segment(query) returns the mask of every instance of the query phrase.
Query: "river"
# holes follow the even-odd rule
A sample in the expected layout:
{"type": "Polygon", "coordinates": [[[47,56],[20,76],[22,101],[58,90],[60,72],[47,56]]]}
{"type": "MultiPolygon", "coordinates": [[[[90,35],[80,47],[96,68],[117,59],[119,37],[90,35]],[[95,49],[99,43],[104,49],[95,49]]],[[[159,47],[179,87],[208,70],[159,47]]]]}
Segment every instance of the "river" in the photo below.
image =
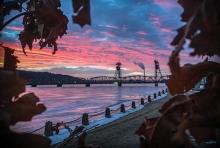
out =
{"type": "MultiPolygon", "coordinates": [[[[34,130],[44,126],[47,121],[51,121],[53,123],[62,122],[67,122],[72,121],[81,117],[83,113],[87,113],[93,117],[89,120],[92,120],[100,117],[104,115],[102,113],[98,116],[92,116],[100,112],[104,112],[107,107],[113,110],[117,108],[122,104],[126,105],[130,105],[133,100],[139,105],[141,98],[147,98],[148,95],[152,95],[161,91],[167,87],[164,83],[159,83],[159,87],[155,87],[153,83],[151,84],[147,83],[143,84],[139,83],[140,84],[124,84],[120,87],[117,86],[117,84],[93,84],[89,87],[85,87],[85,84],[80,84],[64,85],[61,87],[56,87],[56,85],[39,85],[36,87],[26,86],[26,92],[33,92],[40,98],[41,102],[47,107],[46,111],[39,115],[34,116],[31,122],[18,122],[15,126],[11,126],[12,130],[19,132],[30,132],[34,130]]],[[[76,123],[74,124],[79,124],[80,122],[76,123]]]]}

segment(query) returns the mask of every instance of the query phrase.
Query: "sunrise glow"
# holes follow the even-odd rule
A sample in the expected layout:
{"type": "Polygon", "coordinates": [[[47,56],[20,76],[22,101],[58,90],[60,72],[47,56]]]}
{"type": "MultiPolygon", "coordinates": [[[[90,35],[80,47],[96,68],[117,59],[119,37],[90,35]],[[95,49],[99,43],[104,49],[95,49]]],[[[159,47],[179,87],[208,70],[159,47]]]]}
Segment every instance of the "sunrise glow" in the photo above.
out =
{"type": "MultiPolygon", "coordinates": [[[[18,18],[3,29],[0,41],[5,46],[15,49],[15,55],[17,56],[21,63],[18,64],[18,69],[33,71],[44,71],[88,78],[98,76],[114,76],[115,70],[115,65],[118,61],[122,63],[122,76],[137,75],[143,75],[143,70],[132,62],[135,61],[142,62],[146,68],[146,75],[154,75],[154,61],[155,59],[159,61],[162,74],[170,74],[169,69],[167,65],[169,57],[174,47],[170,46],[170,43],[176,34],[177,34],[175,30],[183,25],[180,20],[180,15],[183,10],[177,2],[177,0],[166,0],[162,1],[158,0],[150,1],[136,1],[118,0],[108,1],[104,0],[96,1],[90,1],[91,5],[91,10],[92,26],[85,26],[82,28],[77,24],[72,24],[72,7],[70,0],[61,1],[61,9],[68,18],[69,21],[67,34],[57,41],[58,45],[58,50],[54,56],[52,53],[53,49],[49,48],[39,49],[38,41],[34,42],[32,51],[26,47],[27,56],[24,55],[17,35],[23,30],[22,17],[18,18]]],[[[190,58],[188,57],[189,49],[181,53],[181,64],[190,62],[193,63],[198,62],[198,59],[190,58]]],[[[0,53],[0,66],[3,66],[3,50],[0,53]]],[[[10,16],[7,16],[5,21],[19,12],[13,11],[10,16]]]]}

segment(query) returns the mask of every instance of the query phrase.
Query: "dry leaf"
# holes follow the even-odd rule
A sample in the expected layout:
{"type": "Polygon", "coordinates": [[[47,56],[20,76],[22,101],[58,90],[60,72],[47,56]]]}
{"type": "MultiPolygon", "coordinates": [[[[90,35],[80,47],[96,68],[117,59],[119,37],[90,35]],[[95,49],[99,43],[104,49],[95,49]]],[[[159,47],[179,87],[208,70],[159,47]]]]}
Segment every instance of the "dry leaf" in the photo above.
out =
{"type": "Polygon", "coordinates": [[[176,131],[177,131],[179,125],[182,121],[182,118],[183,114],[189,111],[191,106],[194,105],[191,100],[187,100],[187,101],[174,105],[164,112],[165,113],[161,115],[157,122],[153,131],[151,140],[150,145],[151,148],[157,147],[160,148],[166,147],[173,148],[177,147],[183,144],[188,148],[192,148],[194,147],[189,138],[184,132],[183,137],[183,143],[179,144],[172,142],[171,143],[171,139],[176,131]]]}
{"type": "MultiPolygon", "coordinates": [[[[194,56],[203,56],[207,55],[208,56],[212,56],[215,54],[220,55],[220,45],[218,40],[220,36],[220,28],[219,24],[220,20],[219,17],[220,9],[219,11],[220,1],[214,0],[208,0],[204,1],[200,0],[196,0],[192,1],[188,0],[179,0],[179,2],[182,6],[184,10],[183,14],[181,15],[182,17],[182,21],[187,22],[189,22],[190,19],[194,14],[195,16],[190,26],[186,38],[191,40],[189,47],[194,48],[194,51],[189,55],[194,56]]],[[[178,45],[181,40],[184,36],[184,32],[186,28],[186,25],[185,25],[177,30],[178,34],[174,39],[171,44],[175,46],[178,45]]]]}
{"type": "Polygon", "coordinates": [[[0,87],[1,101],[4,101],[11,102],[13,97],[17,98],[19,94],[25,92],[25,88],[26,86],[27,80],[23,78],[17,76],[17,73],[12,71],[8,71],[0,70],[0,87]]]}
{"type": "Polygon", "coordinates": [[[73,5],[74,13],[78,13],[77,14],[76,16],[72,16],[73,20],[73,22],[78,24],[82,27],[87,24],[87,25],[91,25],[90,9],[90,0],[72,0],[73,5]],[[81,8],[83,9],[80,9],[81,8]]]}
{"type": "Polygon", "coordinates": [[[190,98],[193,99],[196,105],[192,106],[190,109],[189,115],[184,119],[178,127],[178,128],[177,132],[173,135],[172,140],[173,141],[179,144],[183,142],[183,135],[186,129],[189,129],[195,137],[197,142],[201,142],[201,140],[213,139],[214,134],[212,130],[218,127],[219,129],[220,121],[220,107],[219,109],[220,103],[220,95],[215,93],[215,88],[209,89],[211,88],[207,88],[202,90],[200,92],[189,95],[190,98]],[[205,136],[199,136],[199,134],[203,131],[209,131],[210,134],[205,136]],[[199,132],[194,130],[198,130],[197,128],[201,129],[199,132]]]}
{"type": "Polygon", "coordinates": [[[78,137],[78,148],[84,148],[85,147],[85,143],[87,135],[87,133],[85,132],[79,136],[78,137]]]}
{"type": "Polygon", "coordinates": [[[216,128],[212,128],[200,127],[193,127],[195,128],[191,128],[189,129],[190,135],[191,135],[195,138],[196,142],[198,145],[202,142],[205,141],[214,140],[216,137],[215,132],[216,128]]]}
{"type": "Polygon", "coordinates": [[[170,70],[172,74],[169,78],[170,78],[167,83],[166,83],[169,89],[169,91],[172,95],[179,94],[183,93],[184,91],[186,92],[193,88],[198,82],[210,72],[214,71],[215,69],[218,65],[218,63],[210,61],[205,61],[194,65],[188,64],[187,64],[182,67],[179,66],[179,60],[178,55],[171,57],[169,62],[170,63],[168,63],[170,67],[170,70]]]}
{"type": "Polygon", "coordinates": [[[161,109],[159,109],[159,112],[162,114],[168,109],[174,105],[185,101],[189,98],[186,97],[186,95],[179,95],[175,96],[170,99],[162,105],[161,109]]]}
{"type": "Polygon", "coordinates": [[[40,114],[47,109],[46,108],[43,104],[37,104],[38,101],[39,103],[39,99],[38,97],[33,94],[35,93],[30,93],[25,95],[24,95],[16,101],[12,103],[5,105],[4,110],[10,114],[11,114],[10,119],[10,125],[13,125],[19,121],[31,121],[32,117],[35,115],[40,114]]]}
{"type": "Polygon", "coordinates": [[[11,132],[11,133],[2,137],[0,137],[1,146],[3,146],[5,148],[48,148],[50,145],[51,141],[50,139],[40,135],[28,134],[23,134],[15,133],[11,132]]]}
{"type": "Polygon", "coordinates": [[[19,35],[19,39],[21,43],[23,50],[26,55],[25,50],[26,45],[28,45],[30,50],[31,48],[32,50],[32,45],[34,40],[40,39],[40,49],[41,49],[47,46],[49,47],[53,47],[54,48],[53,55],[58,50],[56,40],[57,40],[59,36],[61,38],[65,33],[66,35],[68,19],[59,8],[61,6],[60,4],[60,0],[53,0],[55,1],[46,0],[42,1],[38,0],[31,0],[28,4],[28,8],[26,8],[30,11],[31,10],[39,11],[39,12],[29,15],[24,16],[23,20],[24,30],[19,35]]]}

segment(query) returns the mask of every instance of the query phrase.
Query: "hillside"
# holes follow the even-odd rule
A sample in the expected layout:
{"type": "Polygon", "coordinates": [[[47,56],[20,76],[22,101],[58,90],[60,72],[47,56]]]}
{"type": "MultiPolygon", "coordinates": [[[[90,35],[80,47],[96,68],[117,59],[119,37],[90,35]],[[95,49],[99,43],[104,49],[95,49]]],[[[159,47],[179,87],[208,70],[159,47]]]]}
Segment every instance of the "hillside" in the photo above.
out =
{"type": "Polygon", "coordinates": [[[70,76],[66,75],[59,74],[55,74],[47,72],[36,72],[20,70],[17,70],[19,74],[19,76],[27,79],[28,80],[28,84],[58,84],[56,83],[68,84],[81,83],[82,79],[80,78],[70,76]]]}

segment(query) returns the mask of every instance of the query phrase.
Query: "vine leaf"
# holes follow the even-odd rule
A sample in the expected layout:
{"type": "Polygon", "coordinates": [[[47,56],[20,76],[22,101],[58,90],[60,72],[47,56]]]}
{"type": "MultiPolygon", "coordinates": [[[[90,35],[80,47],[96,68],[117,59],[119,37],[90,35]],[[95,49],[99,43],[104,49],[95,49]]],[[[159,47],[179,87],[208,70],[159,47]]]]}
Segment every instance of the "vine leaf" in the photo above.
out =
{"type": "Polygon", "coordinates": [[[189,54],[192,56],[203,56],[207,55],[208,56],[212,56],[215,54],[220,55],[220,49],[219,51],[220,46],[219,42],[220,32],[219,22],[220,22],[219,16],[220,12],[219,8],[220,4],[220,1],[212,0],[208,1],[196,0],[192,1],[188,0],[179,0],[179,2],[183,8],[185,10],[184,11],[181,16],[182,16],[182,21],[188,23],[177,30],[178,33],[171,43],[171,45],[175,46],[179,44],[183,38],[185,41],[185,38],[190,39],[190,42],[189,47],[194,49],[195,50],[189,54]],[[191,21],[190,27],[187,27],[187,25],[191,21]],[[187,33],[185,30],[188,29],[187,33]],[[194,18],[191,20],[189,19],[194,18]]]}
{"type": "Polygon", "coordinates": [[[182,121],[185,115],[187,115],[190,108],[195,105],[194,104],[191,100],[188,99],[186,95],[181,95],[171,98],[171,101],[166,102],[163,108],[163,113],[158,117],[149,119],[145,119],[145,121],[135,133],[139,135],[139,136],[143,136],[146,138],[140,137],[140,141],[141,145],[151,147],[176,147],[180,146],[184,143],[185,147],[189,148],[193,148],[194,147],[190,140],[188,135],[184,133],[183,136],[183,140],[184,142],[180,144],[177,144],[171,141],[171,139],[177,130],[179,125],[182,121]]]}
{"type": "Polygon", "coordinates": [[[145,140],[145,138],[140,136],[139,139],[140,143],[139,148],[148,148],[149,147],[149,143],[145,140]]]}
{"type": "Polygon", "coordinates": [[[183,102],[187,100],[187,97],[184,95],[177,95],[179,96],[175,96],[170,99],[162,105],[162,106],[159,110],[159,111],[162,115],[166,110],[169,110],[167,109],[181,102],[183,102]]]}
{"type": "MultiPolygon", "coordinates": [[[[13,10],[17,10],[21,12],[22,8],[22,4],[26,2],[28,0],[16,0],[4,1],[2,0],[3,2],[2,1],[3,5],[3,17],[7,16],[5,15],[10,15],[10,12],[13,10]]],[[[1,20],[3,19],[2,17],[1,20]]]]}
{"type": "Polygon", "coordinates": [[[6,6],[3,8],[3,17],[7,16],[5,15],[10,15],[10,12],[13,10],[21,10],[21,8],[20,4],[16,3],[14,3],[14,4],[6,6]]]}
{"type": "Polygon", "coordinates": [[[83,126],[76,126],[74,130],[74,132],[73,130],[70,134],[70,137],[75,135],[81,132],[85,127],[83,126]]]}
{"type": "MultiPolygon", "coordinates": [[[[145,135],[145,132],[146,126],[145,122],[143,123],[142,123],[140,127],[139,126],[138,130],[135,131],[135,134],[139,135],[137,136],[145,135]]],[[[145,118],[144,122],[145,120],[146,120],[145,118]]],[[[148,118],[148,120],[149,120],[149,119],[148,118]]]]}
{"type": "Polygon", "coordinates": [[[198,6],[201,4],[202,0],[192,0],[194,1],[188,0],[178,0],[178,3],[182,6],[184,10],[182,14],[181,13],[182,20],[183,22],[187,22],[195,12],[198,6]]]}
{"type": "Polygon", "coordinates": [[[52,126],[51,130],[54,131],[55,131],[56,134],[59,134],[59,128],[61,125],[61,123],[56,123],[56,125],[52,126]]]}
{"type": "MultiPolygon", "coordinates": [[[[168,65],[170,66],[170,70],[172,74],[167,84],[169,91],[172,95],[179,94],[189,91],[192,88],[205,76],[209,73],[212,73],[212,77],[207,78],[210,79],[205,86],[204,89],[197,93],[186,96],[182,95],[179,95],[171,99],[163,105],[161,109],[159,110],[161,114],[154,127],[150,140],[149,147],[194,147],[185,131],[187,129],[189,130],[191,135],[193,135],[199,145],[203,141],[215,138],[215,128],[220,128],[220,108],[219,110],[220,102],[220,72],[219,63],[206,60],[205,61],[194,65],[190,64],[186,64],[180,68],[178,54],[183,48],[186,39],[190,39],[189,47],[195,49],[189,56],[207,56],[220,55],[220,43],[219,45],[220,31],[219,23],[220,21],[220,1],[216,0],[180,0],[178,1],[183,8],[182,21],[187,24],[178,29],[178,33],[171,43],[171,45],[175,46],[175,49],[170,57],[168,65]]],[[[146,145],[145,140],[146,139],[140,138],[141,143],[146,145]]],[[[142,125],[140,129],[145,129],[147,125],[142,125]]],[[[142,132],[139,131],[139,134],[145,134],[145,131],[141,130],[142,132]]]]}
{"type": "MultiPolygon", "coordinates": [[[[197,142],[201,142],[203,140],[212,139],[214,136],[213,130],[217,127],[219,128],[220,122],[220,112],[219,108],[220,104],[220,100],[219,99],[220,95],[217,91],[216,93],[216,88],[212,87],[214,88],[207,88],[200,91],[200,92],[189,95],[190,98],[193,99],[196,105],[192,106],[191,110],[186,118],[184,118],[180,125],[179,124],[177,132],[173,135],[172,140],[177,143],[182,143],[183,135],[184,131],[188,128],[191,134],[196,136],[195,137],[197,142]],[[205,136],[199,136],[199,132],[200,134],[205,131],[209,131],[207,132],[210,133],[205,136]],[[201,129],[201,131],[197,130],[201,129]]],[[[220,84],[218,84],[218,88],[219,86],[220,84]]]]}
{"type": "Polygon", "coordinates": [[[72,0],[72,4],[73,12],[75,13],[79,12],[81,7],[83,7],[87,2],[88,4],[89,0],[72,0]]]}
{"type": "Polygon", "coordinates": [[[152,134],[152,130],[154,129],[155,124],[159,118],[160,117],[156,117],[154,118],[145,118],[144,122],[136,132],[135,130],[135,134],[140,135],[138,136],[144,135],[146,140],[149,142],[150,140],[150,135],[152,134]]]}
{"type": "Polygon", "coordinates": [[[23,53],[27,56],[25,49],[26,45],[28,45],[29,49],[32,50],[32,46],[33,48],[32,44],[34,40],[34,36],[31,30],[25,29],[25,30],[20,32],[19,36],[19,40],[20,40],[23,52],[23,53]]]}
{"type": "Polygon", "coordinates": [[[73,20],[74,23],[78,24],[82,27],[87,24],[90,25],[91,25],[90,9],[90,0],[72,0],[73,7],[74,11],[74,13],[78,13],[77,14],[76,16],[72,16],[73,20]]]}
{"type": "MultiPolygon", "coordinates": [[[[11,131],[10,131],[9,127],[10,123],[10,114],[6,112],[2,109],[0,109],[0,124],[1,132],[0,137],[1,137],[4,135],[9,135],[11,131]]],[[[1,138],[0,139],[1,141],[1,138]]]]}
{"type": "Polygon", "coordinates": [[[2,46],[2,43],[0,46],[3,47],[3,48],[5,52],[4,56],[5,54],[4,61],[3,70],[7,71],[11,71],[15,72],[16,67],[17,69],[17,64],[21,62],[17,59],[18,57],[14,55],[14,53],[15,49],[10,49],[12,48],[2,46]]]}
{"type": "MultiPolygon", "coordinates": [[[[88,133],[84,132],[79,136],[77,136],[78,140],[78,147],[76,148],[101,148],[97,145],[90,144],[86,145],[85,145],[87,134],[88,133]]],[[[78,131],[82,129],[83,128],[79,127],[77,127],[79,128],[74,130],[78,131]]]]}
{"type": "Polygon", "coordinates": [[[186,64],[182,67],[179,66],[179,60],[178,55],[176,55],[171,57],[168,64],[170,68],[170,70],[172,74],[170,77],[169,81],[166,83],[168,87],[170,92],[172,95],[176,94],[180,94],[184,92],[184,91],[188,91],[194,87],[208,72],[214,71],[214,68],[218,66],[218,63],[210,61],[205,61],[194,65],[188,64],[186,64]]]}
{"type": "Polygon", "coordinates": [[[183,133],[183,143],[179,144],[177,144],[171,141],[171,139],[178,128],[178,126],[182,121],[183,116],[190,110],[191,106],[193,106],[194,105],[192,101],[186,99],[186,101],[180,102],[172,106],[165,111],[159,118],[156,124],[151,137],[151,144],[150,142],[151,147],[176,147],[180,146],[184,143],[185,147],[189,148],[193,148],[194,147],[190,141],[189,137],[187,134],[183,133]]]}
{"type": "MultiPolygon", "coordinates": [[[[216,89],[215,90],[215,93],[217,93],[216,96],[218,94],[219,96],[220,90],[220,74],[216,74],[216,75],[213,76],[213,81],[212,88],[216,89]]],[[[220,64],[216,71],[218,71],[218,73],[220,73],[220,64]]]]}
{"type": "Polygon", "coordinates": [[[70,131],[70,133],[69,137],[64,140],[64,146],[66,146],[74,137],[75,136],[80,134],[84,128],[84,126],[76,126],[74,130],[72,131],[70,131]]]}
{"type": "Polygon", "coordinates": [[[46,108],[43,104],[35,104],[40,101],[38,97],[33,94],[35,93],[28,93],[30,94],[26,94],[21,97],[16,101],[7,105],[5,105],[5,111],[11,114],[10,120],[10,124],[13,125],[19,121],[31,121],[32,117],[35,115],[40,114],[47,109],[46,108]]]}
{"type": "Polygon", "coordinates": [[[13,97],[17,98],[19,94],[25,92],[25,89],[27,81],[26,79],[19,77],[12,71],[5,71],[1,70],[0,73],[1,77],[0,78],[0,91],[1,97],[0,101],[2,101],[11,102],[13,97]]]}
{"type": "Polygon", "coordinates": [[[0,139],[1,143],[4,147],[14,147],[31,148],[48,148],[50,146],[51,140],[45,137],[40,135],[28,134],[20,134],[11,132],[9,135],[6,135],[0,139]]]}
{"type": "Polygon", "coordinates": [[[85,147],[85,143],[87,135],[86,131],[85,133],[84,131],[80,136],[76,137],[78,138],[78,148],[83,147],[85,147]]]}
{"type": "MultiPolygon", "coordinates": [[[[190,95],[189,97],[193,99],[197,105],[192,108],[193,112],[193,113],[190,119],[190,122],[193,122],[193,126],[204,127],[219,127],[220,123],[220,109],[219,111],[220,102],[219,98],[220,98],[220,92],[215,90],[219,90],[215,88],[210,88],[212,89],[206,88],[208,89],[204,89],[197,93],[190,95]]],[[[218,86],[220,85],[219,83],[218,86]]]]}
{"type": "Polygon", "coordinates": [[[32,14],[25,15],[23,19],[24,30],[19,34],[19,39],[21,43],[24,52],[26,56],[25,48],[27,44],[30,50],[31,48],[32,50],[32,45],[34,40],[40,39],[40,49],[42,49],[47,46],[52,48],[54,49],[52,53],[53,54],[55,54],[58,49],[56,41],[59,37],[61,38],[65,33],[66,35],[68,19],[59,8],[61,6],[60,1],[61,0],[53,0],[55,1],[47,0],[42,1],[38,0],[30,0],[27,4],[27,9],[30,11],[39,11],[39,12],[32,14]]]}
{"type": "Polygon", "coordinates": [[[197,144],[199,145],[201,142],[210,140],[211,139],[215,139],[216,137],[215,132],[216,128],[199,127],[198,127],[193,127],[195,128],[191,128],[189,129],[190,135],[192,135],[193,136],[197,144]]]}

